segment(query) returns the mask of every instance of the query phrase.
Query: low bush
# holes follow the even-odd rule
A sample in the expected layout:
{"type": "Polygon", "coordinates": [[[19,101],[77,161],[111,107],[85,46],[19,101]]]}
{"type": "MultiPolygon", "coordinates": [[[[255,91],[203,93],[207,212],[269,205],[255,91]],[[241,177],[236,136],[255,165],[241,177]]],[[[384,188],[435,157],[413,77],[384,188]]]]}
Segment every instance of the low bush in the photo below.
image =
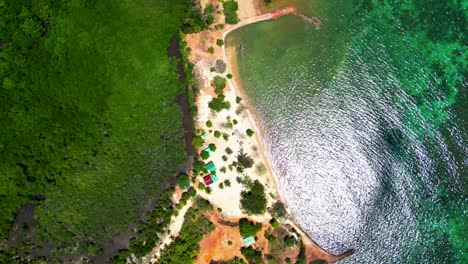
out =
{"type": "Polygon", "coordinates": [[[225,19],[226,23],[231,24],[235,24],[239,22],[239,19],[237,15],[238,5],[237,1],[233,0],[228,0],[223,3],[223,10],[225,17],[225,19]]]}
{"type": "Polygon", "coordinates": [[[187,188],[190,184],[190,180],[187,174],[183,173],[179,175],[178,174],[177,180],[178,186],[182,189],[183,189],[187,188]]]}
{"type": "Polygon", "coordinates": [[[265,213],[266,209],[266,198],[264,188],[262,184],[257,180],[252,183],[248,184],[249,189],[241,193],[241,205],[243,210],[248,214],[252,215],[265,213]]]}
{"type": "Polygon", "coordinates": [[[229,109],[231,106],[229,102],[228,101],[224,101],[225,97],[224,95],[220,95],[216,98],[213,98],[209,103],[209,105],[210,109],[215,110],[213,111],[219,112],[223,110],[224,109],[229,109]]]}
{"type": "Polygon", "coordinates": [[[260,223],[256,224],[252,222],[245,218],[241,218],[239,222],[239,226],[241,237],[245,238],[246,237],[252,236],[255,237],[258,232],[262,229],[262,224],[260,223]]]}

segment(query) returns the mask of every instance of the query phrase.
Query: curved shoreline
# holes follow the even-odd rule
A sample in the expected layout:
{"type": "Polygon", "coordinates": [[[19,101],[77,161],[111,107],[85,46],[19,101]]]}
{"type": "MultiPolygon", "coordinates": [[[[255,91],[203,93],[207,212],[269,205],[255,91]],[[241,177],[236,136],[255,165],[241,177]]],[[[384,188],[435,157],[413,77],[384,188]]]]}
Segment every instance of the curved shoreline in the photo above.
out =
{"type": "MultiPolygon", "coordinates": [[[[278,181],[272,168],[272,160],[265,150],[265,144],[262,140],[264,137],[264,131],[258,126],[257,115],[253,107],[249,101],[245,90],[240,79],[238,69],[237,59],[232,57],[237,55],[232,51],[228,51],[229,49],[233,49],[233,47],[227,47],[224,44],[223,49],[223,58],[226,62],[227,66],[227,72],[233,73],[233,78],[228,80],[228,83],[243,100],[248,109],[247,116],[252,127],[256,133],[254,135],[258,145],[262,147],[260,154],[265,162],[265,165],[268,171],[267,175],[273,184],[277,194],[275,198],[284,204],[288,213],[288,216],[286,220],[282,222],[291,226],[303,237],[307,239],[306,244],[307,244],[318,249],[323,253],[331,257],[329,260],[333,262],[346,258],[354,253],[354,249],[350,249],[339,255],[334,255],[328,252],[312,239],[310,235],[305,232],[296,221],[293,214],[291,213],[287,202],[281,197],[284,197],[278,181]]],[[[271,20],[269,19],[264,19],[253,22],[232,29],[226,32],[223,36],[223,42],[230,32],[245,26],[263,21],[271,20]]]]}
{"type": "MultiPolygon", "coordinates": [[[[307,18],[292,6],[259,15],[258,7],[253,10],[242,10],[243,7],[252,9],[252,0],[239,1],[240,12],[244,11],[249,14],[243,17],[239,23],[234,25],[226,24],[223,29],[209,29],[199,33],[186,35],[185,40],[191,49],[189,60],[195,64],[196,75],[201,93],[195,102],[199,111],[196,120],[197,128],[205,129],[205,121],[214,118],[218,123],[226,113],[213,115],[206,104],[216,95],[211,87],[211,82],[215,76],[220,75],[210,70],[220,58],[226,62],[226,73],[234,73],[234,79],[227,79],[227,85],[225,91],[227,99],[233,99],[237,96],[241,96],[246,107],[245,114],[240,122],[242,128],[249,127],[255,131],[254,136],[246,141],[254,141],[253,145],[247,142],[251,146],[258,146],[257,153],[266,168],[266,192],[274,193],[274,198],[268,197],[270,203],[278,200],[286,204],[271,166],[271,159],[266,153],[261,138],[264,134],[258,125],[257,119],[252,106],[250,105],[238,75],[236,60],[233,54],[228,51],[229,47],[224,46],[209,46],[220,39],[224,42],[229,34],[235,30],[251,24],[272,20],[288,15],[295,15],[318,27],[320,20],[313,18],[307,18]],[[209,47],[212,51],[208,52],[209,47]]],[[[292,227],[300,234],[306,248],[308,259],[322,259],[328,262],[335,262],[354,253],[350,250],[337,256],[329,253],[312,240],[309,235],[304,232],[296,222],[288,209],[288,219],[281,222],[286,226],[292,227]]],[[[216,206],[223,209],[223,214],[229,218],[238,218],[247,216],[236,209],[236,202],[224,203],[220,199],[229,194],[218,192],[215,187],[213,195],[200,194],[205,198],[209,200],[216,206]]],[[[267,223],[271,217],[268,213],[262,216],[248,216],[253,220],[267,223]]],[[[215,163],[221,163],[219,157],[212,156],[215,163]]],[[[224,23],[223,17],[216,17],[218,23],[224,23]]],[[[232,109],[227,112],[235,116],[232,109]]],[[[213,137],[210,141],[217,141],[213,137]]],[[[218,141],[212,143],[223,144],[218,141]]]]}

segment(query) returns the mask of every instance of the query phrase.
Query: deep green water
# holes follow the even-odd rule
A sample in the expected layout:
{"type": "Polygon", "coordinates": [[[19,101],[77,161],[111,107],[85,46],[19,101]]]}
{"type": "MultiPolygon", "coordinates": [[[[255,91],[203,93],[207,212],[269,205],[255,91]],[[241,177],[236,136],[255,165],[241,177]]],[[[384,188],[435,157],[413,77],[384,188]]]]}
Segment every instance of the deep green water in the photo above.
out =
{"type": "Polygon", "coordinates": [[[354,247],[357,253],[342,263],[468,263],[467,224],[467,101],[466,91],[467,63],[466,33],[467,1],[387,1],[388,4],[353,1],[304,0],[295,2],[308,14],[322,19],[322,26],[318,29],[296,17],[288,16],[275,21],[258,23],[233,32],[228,38],[228,45],[243,45],[244,49],[238,52],[239,71],[249,99],[258,115],[260,126],[265,132],[264,142],[280,184],[280,188],[295,218],[318,244],[336,255],[354,247]]]}

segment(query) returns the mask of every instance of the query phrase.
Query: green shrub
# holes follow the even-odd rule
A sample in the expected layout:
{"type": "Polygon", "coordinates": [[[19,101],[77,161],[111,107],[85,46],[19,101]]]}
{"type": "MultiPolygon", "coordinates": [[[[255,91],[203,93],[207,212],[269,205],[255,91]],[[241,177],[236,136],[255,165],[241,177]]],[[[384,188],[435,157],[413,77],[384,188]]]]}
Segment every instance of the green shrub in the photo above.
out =
{"type": "Polygon", "coordinates": [[[212,84],[215,88],[215,93],[218,95],[222,95],[224,90],[226,86],[226,79],[220,76],[215,76],[213,80],[212,84]]]}
{"type": "Polygon", "coordinates": [[[214,48],[213,47],[209,47],[208,49],[208,53],[213,54],[214,52],[214,48]]]}
{"type": "Polygon", "coordinates": [[[204,162],[199,160],[195,160],[193,164],[193,168],[196,173],[197,174],[204,171],[205,170],[204,168],[205,164],[204,162]]]}
{"type": "Polygon", "coordinates": [[[244,257],[248,260],[250,264],[262,264],[263,262],[263,258],[262,251],[259,251],[255,250],[252,248],[251,247],[247,248],[243,247],[245,248],[241,248],[241,252],[244,257]]]}
{"type": "Polygon", "coordinates": [[[206,122],[206,126],[209,128],[211,128],[213,125],[211,121],[209,120],[207,121],[206,122]]]}
{"type": "Polygon", "coordinates": [[[197,136],[192,139],[192,144],[195,149],[199,149],[199,148],[203,147],[203,146],[205,142],[203,138],[200,137],[202,136],[197,136]]]}
{"type": "Polygon", "coordinates": [[[190,183],[190,180],[187,174],[183,173],[179,175],[178,174],[177,181],[178,185],[181,189],[185,189],[185,188],[189,187],[190,183]]]}
{"type": "Polygon", "coordinates": [[[296,243],[296,239],[292,236],[285,236],[284,239],[284,244],[288,247],[293,247],[296,243]]]}
{"type": "Polygon", "coordinates": [[[233,152],[231,148],[227,147],[225,150],[228,155],[232,154],[233,152]]]}
{"type": "Polygon", "coordinates": [[[266,210],[266,200],[264,188],[262,184],[257,180],[249,185],[249,189],[241,193],[241,205],[243,210],[248,214],[252,215],[259,214],[263,214],[266,210]]]}
{"type": "Polygon", "coordinates": [[[224,183],[228,188],[229,186],[230,188],[231,184],[230,180],[225,180],[224,183]]]}
{"type": "Polygon", "coordinates": [[[233,78],[233,75],[230,73],[226,75],[226,78],[231,79],[233,78]]]}
{"type": "Polygon", "coordinates": [[[283,203],[279,201],[278,202],[277,201],[273,207],[273,213],[277,218],[281,218],[285,216],[286,216],[287,213],[286,208],[285,208],[283,203]]]}
{"type": "Polygon", "coordinates": [[[280,225],[279,221],[277,219],[273,218],[272,218],[269,223],[270,223],[273,228],[278,228],[280,225]]]}
{"type": "Polygon", "coordinates": [[[235,118],[233,121],[234,126],[235,125],[239,124],[238,123],[238,122],[235,118]]]}
{"type": "Polygon", "coordinates": [[[216,130],[215,132],[214,130],[214,135],[216,138],[220,138],[222,134],[221,133],[221,132],[216,130]]]}
{"type": "Polygon", "coordinates": [[[224,24],[217,24],[216,26],[215,24],[215,29],[220,30],[218,29],[223,29],[224,28],[224,24]]]}
{"type": "Polygon", "coordinates": [[[237,162],[238,160],[239,167],[247,168],[251,168],[253,166],[254,162],[254,160],[247,154],[242,151],[238,154],[237,158],[237,162]]]}
{"type": "Polygon", "coordinates": [[[187,192],[190,197],[195,197],[197,193],[194,187],[193,186],[189,188],[187,192]]]}
{"type": "Polygon", "coordinates": [[[200,153],[200,156],[203,160],[207,160],[210,156],[209,152],[208,152],[204,150],[200,153]]]}
{"type": "Polygon", "coordinates": [[[217,150],[217,148],[215,144],[211,143],[210,145],[209,143],[209,148],[210,148],[212,152],[213,150],[213,152],[217,150]]]}
{"type": "Polygon", "coordinates": [[[242,98],[237,96],[236,99],[236,103],[239,104],[242,100],[242,98]]]}
{"type": "Polygon", "coordinates": [[[223,139],[226,141],[230,140],[229,139],[229,134],[225,133],[223,133],[223,139]]]}
{"type": "Polygon", "coordinates": [[[225,17],[225,19],[226,23],[231,24],[235,24],[239,22],[239,19],[237,15],[238,5],[237,1],[232,0],[228,0],[223,3],[223,10],[225,17]]]}
{"type": "Polygon", "coordinates": [[[241,236],[242,237],[244,238],[250,236],[256,236],[256,235],[262,228],[262,224],[260,223],[256,224],[252,222],[245,218],[241,218],[239,222],[239,228],[241,236]]]}
{"type": "Polygon", "coordinates": [[[220,46],[224,45],[224,41],[221,39],[217,39],[216,42],[217,45],[220,46]]]}
{"type": "Polygon", "coordinates": [[[219,186],[220,189],[224,189],[224,184],[222,183],[220,183],[219,186]]]}
{"type": "Polygon", "coordinates": [[[254,133],[254,131],[250,129],[247,129],[246,132],[247,136],[251,137],[254,133]]]}
{"type": "Polygon", "coordinates": [[[199,196],[195,199],[195,204],[196,208],[197,208],[201,211],[210,211],[214,208],[213,207],[210,203],[210,202],[206,200],[199,196]]]}
{"type": "Polygon", "coordinates": [[[219,112],[223,110],[224,109],[229,109],[231,106],[229,102],[228,101],[224,101],[225,97],[224,95],[220,95],[216,98],[213,98],[209,103],[209,105],[210,109],[215,110],[213,111],[219,112]]]}
{"type": "Polygon", "coordinates": [[[227,170],[225,166],[224,166],[219,170],[223,173],[226,173],[226,169],[227,170]]]}
{"type": "Polygon", "coordinates": [[[198,189],[202,191],[206,191],[206,187],[203,183],[199,183],[198,188],[198,189]]]}
{"type": "Polygon", "coordinates": [[[210,187],[206,187],[206,190],[205,190],[207,194],[211,194],[212,192],[212,188],[210,187]]]}
{"type": "Polygon", "coordinates": [[[275,236],[271,234],[268,234],[265,236],[267,240],[268,240],[271,245],[276,245],[277,241],[277,240],[275,236]]]}

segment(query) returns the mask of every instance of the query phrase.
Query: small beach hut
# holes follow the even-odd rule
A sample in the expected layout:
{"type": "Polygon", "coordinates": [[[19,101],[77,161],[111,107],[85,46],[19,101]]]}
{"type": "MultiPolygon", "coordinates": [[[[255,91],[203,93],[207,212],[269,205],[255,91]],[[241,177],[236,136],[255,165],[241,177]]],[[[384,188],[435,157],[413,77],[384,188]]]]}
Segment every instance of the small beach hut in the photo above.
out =
{"type": "Polygon", "coordinates": [[[207,173],[212,173],[216,171],[216,168],[213,162],[210,162],[206,164],[205,167],[205,169],[209,172],[207,173]]]}
{"type": "Polygon", "coordinates": [[[213,183],[220,181],[219,180],[219,178],[214,174],[212,174],[211,177],[213,183]]]}
{"type": "Polygon", "coordinates": [[[250,237],[243,238],[243,243],[244,241],[245,246],[247,246],[247,247],[255,243],[255,238],[252,236],[248,236],[250,237]]]}
{"type": "Polygon", "coordinates": [[[203,177],[204,184],[207,186],[211,185],[213,182],[211,175],[207,175],[203,177]]]}
{"type": "Polygon", "coordinates": [[[209,153],[213,152],[212,151],[210,147],[207,147],[203,150],[209,153]]]}

